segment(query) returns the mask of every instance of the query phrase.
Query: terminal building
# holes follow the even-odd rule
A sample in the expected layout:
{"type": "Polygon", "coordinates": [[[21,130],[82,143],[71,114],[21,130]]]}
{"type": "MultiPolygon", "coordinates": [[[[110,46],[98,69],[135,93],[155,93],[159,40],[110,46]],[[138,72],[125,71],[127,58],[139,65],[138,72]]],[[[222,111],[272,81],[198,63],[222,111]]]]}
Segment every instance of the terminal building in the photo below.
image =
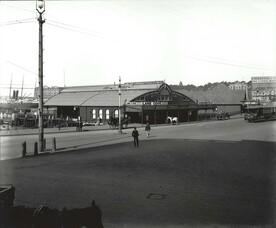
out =
{"type": "MultiPolygon", "coordinates": [[[[144,123],[148,122],[151,124],[165,123],[168,116],[173,117],[177,117],[179,122],[197,121],[199,111],[215,110],[216,108],[215,104],[200,104],[191,98],[180,92],[172,90],[170,86],[163,81],[150,81],[146,82],[133,82],[125,83],[121,85],[120,107],[122,116],[126,118],[130,118],[132,123],[144,123]]],[[[68,87],[64,89],[58,94],[50,98],[44,105],[44,106],[48,113],[60,118],[77,118],[79,115],[84,122],[94,122],[100,119],[104,124],[112,117],[119,117],[119,100],[118,85],[114,84],[110,85],[84,86],[72,87],[68,87]]]]}

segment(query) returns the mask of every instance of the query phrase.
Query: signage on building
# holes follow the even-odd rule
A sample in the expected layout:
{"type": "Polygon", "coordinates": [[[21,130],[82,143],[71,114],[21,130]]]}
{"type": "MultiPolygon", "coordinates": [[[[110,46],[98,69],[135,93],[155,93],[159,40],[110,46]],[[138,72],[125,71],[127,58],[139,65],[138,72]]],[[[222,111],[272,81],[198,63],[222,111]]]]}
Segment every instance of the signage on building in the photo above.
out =
{"type": "Polygon", "coordinates": [[[255,101],[248,101],[243,103],[246,105],[254,105],[258,103],[255,101]]]}
{"type": "Polygon", "coordinates": [[[151,106],[149,105],[156,106],[154,105],[159,106],[164,105],[168,105],[168,102],[129,102],[125,104],[130,105],[148,105],[151,106]]]}
{"type": "Polygon", "coordinates": [[[276,95],[276,89],[275,91],[271,90],[263,90],[259,91],[252,91],[252,96],[266,96],[271,95],[272,96],[276,95]]]}
{"type": "Polygon", "coordinates": [[[274,76],[267,76],[265,77],[252,77],[252,79],[251,77],[252,83],[270,83],[274,82],[275,84],[276,80],[276,77],[274,76]]]}

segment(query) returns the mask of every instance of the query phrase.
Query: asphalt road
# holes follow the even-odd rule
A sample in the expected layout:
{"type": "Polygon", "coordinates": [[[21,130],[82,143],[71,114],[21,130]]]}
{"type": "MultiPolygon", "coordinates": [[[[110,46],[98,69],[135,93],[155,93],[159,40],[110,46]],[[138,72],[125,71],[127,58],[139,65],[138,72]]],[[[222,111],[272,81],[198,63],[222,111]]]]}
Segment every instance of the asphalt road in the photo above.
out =
{"type": "Polygon", "coordinates": [[[276,122],[248,123],[240,119],[173,126],[152,127],[151,137],[147,140],[144,130],[140,128],[140,148],[134,148],[130,135],[131,129],[125,130],[123,135],[118,135],[110,131],[71,133],[55,135],[62,149],[59,153],[47,154],[36,157],[31,157],[0,161],[0,183],[12,183],[16,188],[16,203],[31,206],[35,206],[44,203],[51,207],[60,208],[86,207],[94,198],[103,211],[103,222],[106,227],[255,227],[276,227],[275,216],[275,167],[275,153],[276,149],[275,130],[276,122]]]}
{"type": "MultiPolygon", "coordinates": [[[[252,124],[247,122],[242,119],[231,119],[233,120],[222,121],[202,122],[179,125],[157,126],[159,127],[152,126],[152,137],[158,139],[174,138],[185,139],[201,139],[232,140],[236,141],[247,140],[276,141],[276,122],[265,122],[252,124]]],[[[83,148],[88,148],[96,146],[132,141],[131,134],[132,129],[123,129],[124,134],[120,135],[117,134],[117,130],[102,130],[94,131],[72,132],[63,133],[63,128],[61,132],[57,130],[51,134],[45,134],[46,144],[46,152],[51,152],[53,147],[53,139],[55,136],[57,151],[72,150],[83,148]]],[[[27,151],[31,156],[34,152],[34,143],[38,141],[38,135],[31,135],[28,134],[24,135],[4,136],[0,137],[1,142],[0,147],[1,151],[0,156],[0,160],[4,160],[14,158],[18,158],[22,156],[22,143],[26,141],[27,147],[27,151]]],[[[145,135],[144,128],[140,128],[141,139],[145,139],[145,135]]]]}

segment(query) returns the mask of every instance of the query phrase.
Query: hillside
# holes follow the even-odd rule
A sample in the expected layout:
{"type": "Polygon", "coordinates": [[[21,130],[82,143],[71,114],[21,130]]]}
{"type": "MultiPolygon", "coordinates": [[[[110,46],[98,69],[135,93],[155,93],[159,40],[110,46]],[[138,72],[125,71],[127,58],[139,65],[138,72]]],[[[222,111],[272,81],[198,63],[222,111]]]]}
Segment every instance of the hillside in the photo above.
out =
{"type": "Polygon", "coordinates": [[[233,90],[229,89],[226,85],[222,84],[218,84],[213,87],[213,88],[206,90],[189,91],[183,88],[183,86],[178,86],[172,85],[171,88],[175,91],[179,92],[189,97],[195,101],[196,102],[197,101],[200,103],[205,102],[209,103],[222,104],[240,104],[243,99],[244,99],[245,91],[239,90],[233,90]]]}

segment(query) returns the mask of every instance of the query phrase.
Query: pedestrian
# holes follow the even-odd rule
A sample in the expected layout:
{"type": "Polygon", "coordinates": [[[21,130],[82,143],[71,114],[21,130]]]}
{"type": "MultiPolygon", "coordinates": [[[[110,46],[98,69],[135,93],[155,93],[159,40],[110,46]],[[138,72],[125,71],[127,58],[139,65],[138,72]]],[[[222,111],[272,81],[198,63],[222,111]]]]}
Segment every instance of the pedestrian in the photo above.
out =
{"type": "Polygon", "coordinates": [[[80,131],[82,131],[83,126],[83,122],[81,120],[80,122],[80,131]]]}
{"type": "Polygon", "coordinates": [[[139,133],[137,129],[136,128],[135,126],[134,129],[132,133],[132,137],[134,138],[134,147],[137,147],[135,146],[139,147],[139,140],[138,136],[139,138],[139,133]]]}
{"type": "Polygon", "coordinates": [[[149,123],[147,123],[145,129],[147,136],[148,139],[150,135],[150,133],[151,128],[149,124],[149,123]]]}

